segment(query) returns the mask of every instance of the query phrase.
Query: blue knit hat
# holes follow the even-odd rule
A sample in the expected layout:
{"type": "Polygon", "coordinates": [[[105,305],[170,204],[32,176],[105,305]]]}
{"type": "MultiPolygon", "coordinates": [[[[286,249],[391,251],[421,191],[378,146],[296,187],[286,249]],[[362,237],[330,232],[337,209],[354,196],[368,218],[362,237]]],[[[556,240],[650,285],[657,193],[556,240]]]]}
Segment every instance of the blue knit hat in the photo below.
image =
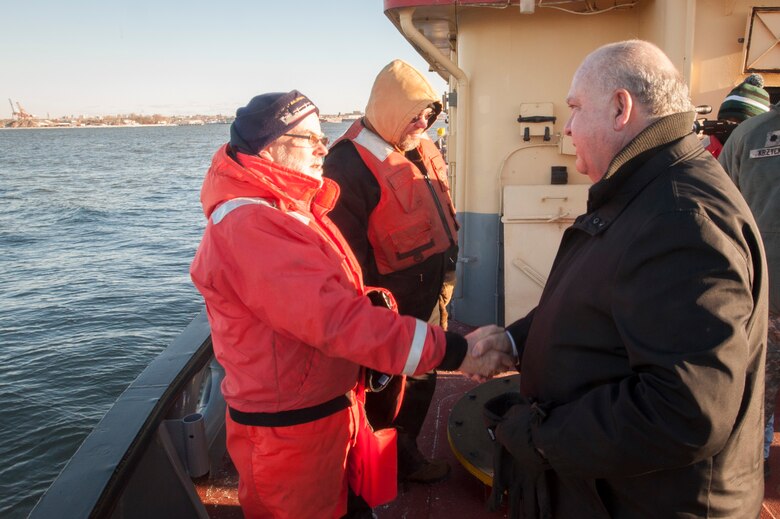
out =
{"type": "Polygon", "coordinates": [[[739,85],[732,89],[721,105],[718,114],[718,119],[729,120],[739,123],[753,116],[769,111],[770,101],[769,93],[762,88],[764,83],[763,77],[758,74],[751,74],[739,85]]]}
{"type": "Polygon", "coordinates": [[[259,95],[250,100],[246,107],[237,108],[236,117],[230,128],[230,144],[233,149],[246,154],[256,155],[274,141],[295,126],[307,116],[313,113],[319,114],[317,107],[304,95],[296,90],[285,93],[278,92],[259,95]]]}

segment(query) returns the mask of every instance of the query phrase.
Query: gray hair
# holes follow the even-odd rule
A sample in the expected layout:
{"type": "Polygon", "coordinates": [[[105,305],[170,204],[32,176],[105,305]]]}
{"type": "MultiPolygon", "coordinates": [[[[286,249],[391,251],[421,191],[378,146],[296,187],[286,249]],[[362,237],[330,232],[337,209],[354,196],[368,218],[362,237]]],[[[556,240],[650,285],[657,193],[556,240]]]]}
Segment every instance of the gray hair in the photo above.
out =
{"type": "Polygon", "coordinates": [[[622,88],[628,91],[645,110],[650,117],[659,117],[675,113],[688,112],[694,109],[690,99],[688,88],[678,71],[666,55],[656,46],[644,40],[629,40],[606,45],[596,50],[587,58],[590,75],[600,83],[606,93],[622,88]]]}

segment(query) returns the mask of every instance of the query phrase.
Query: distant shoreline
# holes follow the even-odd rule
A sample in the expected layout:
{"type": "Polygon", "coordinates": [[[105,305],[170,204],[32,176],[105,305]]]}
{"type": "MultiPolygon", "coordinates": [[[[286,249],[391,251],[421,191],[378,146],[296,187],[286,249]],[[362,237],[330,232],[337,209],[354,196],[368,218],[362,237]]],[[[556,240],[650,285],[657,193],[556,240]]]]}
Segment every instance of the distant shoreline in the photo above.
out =
{"type": "MultiPolygon", "coordinates": [[[[202,124],[145,124],[123,125],[106,125],[62,126],[49,126],[27,127],[0,127],[0,131],[5,130],[45,130],[68,129],[95,129],[118,128],[162,127],[177,127],[200,126],[232,124],[227,122],[213,122],[202,124]]],[[[321,121],[321,124],[332,124],[336,125],[352,123],[352,120],[340,122],[321,121]]]]}
{"type": "Polygon", "coordinates": [[[0,127],[0,130],[45,130],[68,129],[92,129],[125,128],[156,127],[178,127],[201,126],[213,125],[230,124],[226,123],[215,122],[201,125],[195,124],[184,124],[180,125],[174,124],[146,124],[124,125],[106,125],[102,126],[98,125],[70,126],[51,126],[29,127],[17,127],[13,128],[9,127],[0,127]]]}

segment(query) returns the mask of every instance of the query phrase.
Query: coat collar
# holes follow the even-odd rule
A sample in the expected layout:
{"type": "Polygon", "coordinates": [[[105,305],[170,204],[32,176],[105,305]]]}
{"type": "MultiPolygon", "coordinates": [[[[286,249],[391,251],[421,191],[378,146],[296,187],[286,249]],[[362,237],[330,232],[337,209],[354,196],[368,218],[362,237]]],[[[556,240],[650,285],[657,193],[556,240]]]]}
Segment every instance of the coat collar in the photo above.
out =
{"type": "Polygon", "coordinates": [[[579,217],[573,225],[593,235],[605,231],[639,192],[673,163],[692,152],[703,149],[698,139],[692,132],[693,111],[674,114],[660,118],[642,131],[614,157],[603,178],[590,187],[586,214],[579,217]],[[679,141],[680,146],[670,146],[679,141]]]}
{"type": "Polygon", "coordinates": [[[272,200],[278,208],[286,212],[292,211],[315,214],[318,218],[332,210],[339,193],[338,184],[328,179],[316,179],[257,156],[236,153],[226,144],[216,153],[201,192],[201,198],[207,218],[219,204],[230,199],[240,197],[260,197],[272,200]]]}
{"type": "Polygon", "coordinates": [[[299,172],[258,156],[236,153],[236,162],[244,168],[250,180],[258,182],[268,189],[280,203],[280,208],[284,210],[308,210],[322,185],[321,180],[305,175],[299,172]]]}

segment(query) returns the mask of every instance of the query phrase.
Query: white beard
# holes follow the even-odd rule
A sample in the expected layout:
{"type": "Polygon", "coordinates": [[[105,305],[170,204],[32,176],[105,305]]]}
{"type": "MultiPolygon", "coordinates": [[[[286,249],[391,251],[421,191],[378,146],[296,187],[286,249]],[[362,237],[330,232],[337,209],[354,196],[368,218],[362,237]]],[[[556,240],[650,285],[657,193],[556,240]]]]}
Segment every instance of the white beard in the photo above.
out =
{"type": "Polygon", "coordinates": [[[399,149],[404,152],[411,151],[419,146],[421,137],[416,134],[411,134],[413,135],[408,135],[402,139],[398,146],[399,149]]]}
{"type": "Polygon", "coordinates": [[[277,152],[276,162],[280,165],[299,172],[308,176],[319,179],[322,177],[322,158],[312,158],[313,162],[297,158],[290,157],[290,156],[287,150],[284,146],[280,146],[277,152]]]}

